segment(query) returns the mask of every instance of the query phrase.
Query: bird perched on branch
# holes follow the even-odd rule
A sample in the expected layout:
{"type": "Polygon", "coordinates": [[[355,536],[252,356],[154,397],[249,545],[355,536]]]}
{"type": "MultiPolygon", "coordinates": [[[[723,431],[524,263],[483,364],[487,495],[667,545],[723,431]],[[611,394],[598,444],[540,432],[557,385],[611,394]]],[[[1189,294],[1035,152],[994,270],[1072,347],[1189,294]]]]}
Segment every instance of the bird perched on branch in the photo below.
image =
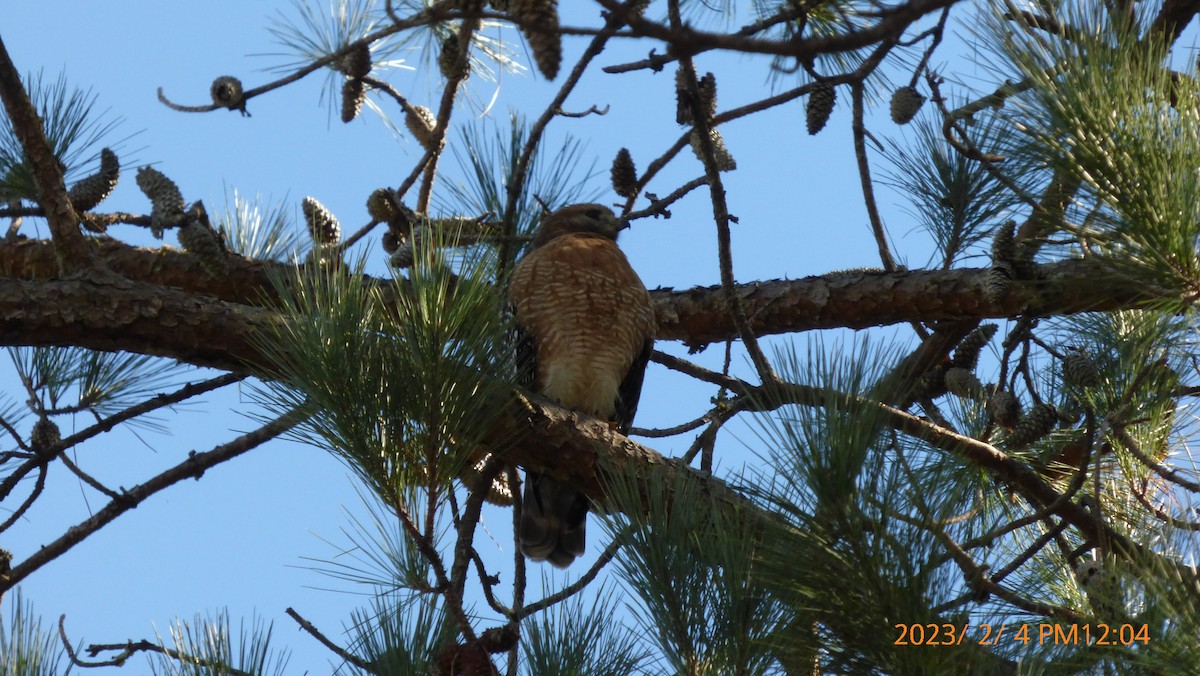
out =
{"type": "MultiPolygon", "coordinates": [[[[568,206],[543,216],[530,249],[513,269],[508,296],[516,318],[519,362],[522,384],[567,408],[614,422],[617,430],[627,435],[635,413],[653,343],[654,313],[648,291],[616,244],[620,224],[610,209],[593,203],[568,206]]],[[[526,478],[519,538],[523,553],[532,560],[547,560],[560,568],[568,565],[585,550],[586,497],[558,480],[529,471],[526,478]]]]}

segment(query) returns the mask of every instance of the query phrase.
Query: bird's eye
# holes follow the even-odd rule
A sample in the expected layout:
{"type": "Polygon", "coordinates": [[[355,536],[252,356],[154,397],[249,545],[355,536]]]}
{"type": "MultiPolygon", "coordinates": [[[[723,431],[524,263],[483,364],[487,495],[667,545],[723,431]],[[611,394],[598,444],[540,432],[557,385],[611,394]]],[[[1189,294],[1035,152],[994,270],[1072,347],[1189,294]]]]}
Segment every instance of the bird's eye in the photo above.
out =
{"type": "Polygon", "coordinates": [[[593,208],[586,211],[585,214],[587,217],[593,220],[601,220],[601,210],[597,208],[593,208]]]}

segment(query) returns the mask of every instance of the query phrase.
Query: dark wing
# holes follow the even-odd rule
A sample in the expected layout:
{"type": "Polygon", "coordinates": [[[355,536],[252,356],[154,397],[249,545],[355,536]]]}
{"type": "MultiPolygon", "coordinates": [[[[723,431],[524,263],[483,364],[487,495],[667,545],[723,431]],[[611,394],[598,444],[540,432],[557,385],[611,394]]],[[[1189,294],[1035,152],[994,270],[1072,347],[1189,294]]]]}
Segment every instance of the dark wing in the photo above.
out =
{"type": "Polygon", "coordinates": [[[641,351],[634,360],[619,387],[615,410],[615,417],[618,431],[622,434],[628,434],[635,416],[642,390],[645,372],[653,349],[654,340],[651,338],[646,340],[641,351]]]}
{"type": "MultiPolygon", "coordinates": [[[[511,341],[515,363],[517,384],[527,390],[534,391],[537,371],[536,348],[532,335],[514,320],[511,325],[509,340],[511,341]]],[[[515,308],[510,305],[508,311],[510,316],[515,317],[515,308]]]]}

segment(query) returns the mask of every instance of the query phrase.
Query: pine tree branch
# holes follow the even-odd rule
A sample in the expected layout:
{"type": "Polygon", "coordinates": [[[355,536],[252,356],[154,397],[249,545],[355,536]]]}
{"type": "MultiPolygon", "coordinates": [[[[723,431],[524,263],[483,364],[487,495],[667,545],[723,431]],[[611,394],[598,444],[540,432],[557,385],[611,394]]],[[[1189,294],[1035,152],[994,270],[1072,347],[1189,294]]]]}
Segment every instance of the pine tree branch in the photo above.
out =
{"type": "MultiPolygon", "coordinates": [[[[696,55],[709,50],[725,50],[748,54],[764,54],[795,57],[802,60],[825,54],[848,52],[899,37],[910,25],[931,13],[956,4],[960,0],[918,0],[886,7],[875,14],[876,23],[865,27],[831,35],[798,39],[772,40],[733,34],[704,32],[687,26],[674,28],[632,15],[617,0],[595,0],[603,7],[627,22],[634,32],[640,35],[659,39],[670,44],[674,55],[683,54],[696,55]]],[[[658,70],[662,68],[662,63],[654,61],[644,67],[658,70]]]]}
{"type": "Polygon", "coordinates": [[[151,496],[187,478],[199,478],[207,469],[245,453],[285,432],[302,420],[302,414],[292,410],[256,430],[206,452],[190,454],[186,460],[123,493],[119,499],[112,500],[89,518],[70,528],[54,541],[42,547],[8,572],[7,576],[0,578],[0,593],[8,590],[33,573],[126,512],[135,508],[151,496]]]}
{"type": "MultiPolygon", "coordinates": [[[[285,266],[233,257],[228,275],[211,278],[190,255],[170,249],[137,249],[102,239],[97,255],[127,281],[95,275],[67,281],[54,280],[54,249],[45,242],[0,243],[0,268],[15,277],[44,279],[38,282],[0,277],[0,345],[69,345],[104,350],[122,350],[169,357],[195,364],[236,371],[262,361],[249,338],[270,320],[270,313],[261,306],[275,296],[267,274],[285,266]]],[[[1043,316],[1136,308],[1177,297],[1171,291],[1132,283],[1093,261],[1071,260],[1040,267],[1044,279],[1016,283],[1002,303],[989,303],[980,291],[987,270],[911,271],[888,273],[867,270],[788,280],[768,280],[735,285],[756,336],[832,328],[864,328],[916,321],[938,322],[1015,316],[1020,313],[1043,316]]],[[[682,290],[666,288],[653,291],[660,340],[676,340],[694,348],[739,337],[719,285],[682,290]]],[[[391,281],[369,280],[387,286],[391,281]]]]}
{"type": "Polygon", "coordinates": [[[1173,44],[1179,37],[1190,22],[1200,10],[1200,4],[1193,0],[1165,0],[1150,26],[1148,34],[1160,34],[1167,44],[1173,44]]]}
{"type": "Polygon", "coordinates": [[[21,144],[34,176],[39,202],[45,208],[47,221],[53,237],[59,273],[63,275],[89,265],[90,259],[83,235],[78,226],[79,219],[69,199],[62,170],[45,135],[41,120],[30,99],[2,40],[0,40],[0,96],[15,133],[21,144]]]}

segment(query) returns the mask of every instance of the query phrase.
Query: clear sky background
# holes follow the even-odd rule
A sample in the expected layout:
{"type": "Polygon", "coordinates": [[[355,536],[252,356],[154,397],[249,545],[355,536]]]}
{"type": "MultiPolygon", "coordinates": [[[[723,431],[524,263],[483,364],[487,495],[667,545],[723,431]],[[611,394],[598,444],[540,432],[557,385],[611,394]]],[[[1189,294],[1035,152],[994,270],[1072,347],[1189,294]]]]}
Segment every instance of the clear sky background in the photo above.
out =
{"type": "MultiPolygon", "coordinates": [[[[266,29],[274,17],[297,15],[290,2],[163,3],[146,0],[83,3],[52,0],[0,5],[0,34],[21,73],[41,71],[51,80],[63,72],[72,85],[96,94],[95,114],[121,123],[110,137],[122,161],[122,183],[99,210],[148,213],[149,205],[134,183],[135,166],[152,163],[180,186],[187,201],[203,199],[211,215],[222,211],[229,190],[261,196],[264,207],[284,202],[300,229],[299,201],[310,194],[326,204],[350,232],[369,221],[364,200],[374,188],[398,185],[421,154],[414,140],[395,136],[369,111],[347,126],[320,101],[323,73],[249,102],[250,118],[226,111],[194,115],[172,111],[155,100],[157,86],[179,104],[207,104],[212,78],[229,73],[253,88],[278,76],[265,70],[293,60],[266,29]]],[[[331,561],[361,503],[346,467],[324,450],[279,440],[156,495],[31,577],[21,587],[49,624],[65,613],[71,638],[100,644],[152,637],[172,620],[227,608],[235,621],[258,614],[275,624],[275,645],[292,651],[289,673],[329,673],[331,656],[283,614],[291,606],[336,640],[366,591],[312,571],[313,559],[331,561]]],[[[839,106],[825,131],[813,138],[804,131],[804,99],[720,128],[740,168],[724,176],[734,227],[735,274],[739,281],[811,275],[842,268],[879,265],[855,168],[849,124],[849,92],[841,92],[839,106]]],[[[564,108],[611,107],[607,115],[554,121],[547,139],[560,143],[566,133],[586,141],[602,203],[617,201],[608,184],[608,166],[619,147],[629,147],[641,169],[683,133],[674,120],[673,69],[613,76],[594,68],[564,108]]],[[[143,429],[116,431],[73,450],[76,462],[110,485],[132,486],[197,451],[205,451],[255,427],[248,391],[232,388],[158,417],[166,432],[143,429]]],[[[640,220],[622,237],[622,246],[648,286],[690,287],[719,281],[714,230],[706,189],[674,206],[671,220],[640,220]]],[[[56,465],[39,504],[0,541],[19,561],[104,505],[104,500],[56,465]]],[[[476,103],[496,99],[489,112],[465,102],[453,121],[459,126],[487,116],[505,126],[510,108],[536,117],[559,87],[527,72],[490,82],[473,75],[468,86],[476,103]]],[[[663,428],[693,418],[707,408],[713,391],[653,365],[636,425],[663,428]]],[[[771,90],[799,84],[787,77],[772,85],[764,58],[702,55],[696,68],[717,73],[721,110],[761,98],[771,90]]],[[[931,246],[895,194],[881,188],[880,199],[898,256],[914,268],[926,264],[931,246]]],[[[425,71],[418,52],[397,53],[418,71],[391,71],[388,79],[415,102],[435,107],[441,76],[425,71]]],[[[722,433],[717,459],[723,473],[754,460],[746,445],[758,443],[745,426],[722,433]]],[[[648,189],[662,195],[703,172],[700,164],[687,149],[648,189]]],[[[613,41],[596,65],[611,65],[644,58],[654,43],[613,41]]],[[[491,509],[484,518],[504,558],[511,558],[508,512],[491,509]]],[[[868,126],[881,139],[903,133],[887,119],[886,102],[872,111],[868,126]]],[[[564,23],[595,23],[595,10],[586,3],[564,3],[564,23]]],[[[158,246],[141,227],[115,226],[112,237],[146,246],[158,246]]],[[[665,455],[679,454],[692,440],[686,436],[646,441],[665,455]]],[[[0,372],[0,385],[9,398],[25,398],[7,365],[0,372]]],[[[565,42],[564,74],[587,43],[578,37],[565,42]]],[[[717,345],[694,359],[719,369],[723,350],[717,345]]],[[[197,381],[216,374],[185,367],[176,382],[197,381]]],[[[28,219],[23,234],[46,236],[45,224],[28,219]]],[[[448,152],[440,167],[455,181],[456,165],[448,152]]],[[[592,527],[589,560],[601,547],[598,528],[592,527]]],[[[370,239],[381,271],[380,229],[370,239]]],[[[683,356],[683,346],[664,342],[659,348],[683,356]]],[[[559,582],[587,570],[579,562],[559,582]]],[[[746,2],[734,25],[750,20],[746,2]]],[[[516,30],[505,26],[498,35],[515,40],[516,30]]],[[[399,121],[401,113],[383,99],[379,101],[399,121]]],[[[173,233],[162,244],[177,246],[173,233]]]]}

